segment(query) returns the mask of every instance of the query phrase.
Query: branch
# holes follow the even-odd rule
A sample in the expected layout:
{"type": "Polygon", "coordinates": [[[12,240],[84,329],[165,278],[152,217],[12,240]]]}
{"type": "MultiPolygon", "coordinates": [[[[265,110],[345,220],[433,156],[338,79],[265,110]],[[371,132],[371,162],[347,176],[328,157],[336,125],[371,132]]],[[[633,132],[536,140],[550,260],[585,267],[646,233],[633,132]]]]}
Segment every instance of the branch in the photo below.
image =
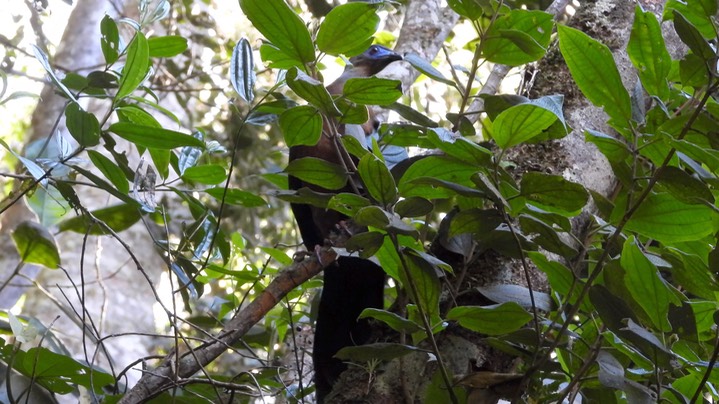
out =
{"type": "Polygon", "coordinates": [[[190,377],[202,368],[210,363],[241,339],[250,328],[257,323],[279,302],[292,290],[322,271],[324,267],[332,263],[337,259],[338,255],[334,250],[325,248],[318,251],[318,255],[294,264],[282,270],[258,296],[226,323],[221,332],[212,340],[183,355],[176,364],[173,360],[176,353],[171,353],[164,358],[158,367],[144,374],[138,383],[121,399],[120,403],[132,403],[143,402],[174,386],[183,384],[182,379],[190,377]]]}

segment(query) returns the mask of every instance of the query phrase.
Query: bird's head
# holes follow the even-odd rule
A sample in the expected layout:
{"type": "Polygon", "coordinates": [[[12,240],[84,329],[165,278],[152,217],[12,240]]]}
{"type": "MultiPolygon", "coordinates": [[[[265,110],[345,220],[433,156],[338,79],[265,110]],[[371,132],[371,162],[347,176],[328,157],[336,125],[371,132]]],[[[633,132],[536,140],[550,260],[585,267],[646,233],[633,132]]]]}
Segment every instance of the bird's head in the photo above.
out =
{"type": "Polygon", "coordinates": [[[368,49],[361,54],[350,58],[350,61],[353,69],[364,69],[366,76],[371,76],[379,72],[392,62],[402,60],[402,56],[392,50],[380,45],[370,45],[368,49]]]}

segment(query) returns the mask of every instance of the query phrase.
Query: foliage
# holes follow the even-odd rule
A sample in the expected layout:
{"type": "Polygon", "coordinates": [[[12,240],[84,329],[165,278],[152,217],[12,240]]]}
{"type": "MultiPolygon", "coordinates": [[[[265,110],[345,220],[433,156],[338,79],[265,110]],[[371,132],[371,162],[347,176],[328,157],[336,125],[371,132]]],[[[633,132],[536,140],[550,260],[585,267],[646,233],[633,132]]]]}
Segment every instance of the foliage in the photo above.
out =
{"type": "MultiPolygon", "coordinates": [[[[478,40],[471,45],[474,57],[466,82],[447,78],[427,62],[411,55],[405,59],[420,71],[456,91],[460,106],[440,122],[402,99],[395,80],[375,78],[349,81],[342,96],[330,96],[321,77],[323,55],[356,55],[372,42],[379,21],[376,3],[350,3],[334,7],[314,34],[283,0],[239,0],[244,13],[266,40],[258,50],[265,65],[287,71],[272,85],[259,85],[250,41],[240,39],[231,55],[230,80],[240,99],[238,136],[250,126],[265,127],[269,122],[280,128],[286,145],[314,145],[320,137],[325,119],[350,124],[366,121],[366,106],[387,105],[410,122],[382,124],[377,137],[364,146],[346,136],[342,146],[358,160],[356,170],[309,157],[292,162],[283,172],[331,191],[362,182],[366,194],[321,194],[305,189],[294,193],[280,190],[272,200],[228,184],[234,167],[214,155],[223,150],[200,130],[173,131],[152,116],[159,113],[181,121],[161,105],[148,83],[158,59],[183,53],[188,42],[179,35],[146,38],[145,18],[140,21],[127,47],[122,47],[115,21],[107,17],[102,21],[104,68],[79,79],[81,86],[59,78],[40,49],[35,52],[59,91],[68,99],[64,113],[68,130],[77,145],[69,148],[60,134],[53,137],[60,151],[54,160],[39,162],[14,152],[34,180],[23,192],[38,188],[56,190],[79,215],[60,221],[58,230],[122,237],[118,233],[142,219],[168,226],[175,219],[153,195],[162,190],[176,194],[193,219],[174,240],[157,240],[178,277],[187,307],[210,285],[229,279],[237,286],[217,315],[220,320],[240,305],[242,292],[260,292],[272,267],[236,269],[235,265],[248,248],[240,235],[227,233],[220,224],[225,204],[251,208],[266,204],[306,203],[338,210],[370,230],[350,238],[346,248],[377,260],[399,287],[393,298],[406,298],[410,303],[396,311],[370,310],[363,313],[410,337],[412,344],[386,343],[348,349],[339,355],[362,364],[376,360],[390,361],[409,353],[432,351],[439,365],[426,395],[458,402],[467,398],[457,391],[438,343],[456,324],[482,336],[488,345],[518,359],[517,375],[501,380],[535,401],[561,401],[572,393],[603,402],[693,402],[701,395],[717,399],[715,365],[719,350],[717,319],[719,210],[715,201],[719,161],[716,131],[719,107],[714,97],[719,86],[716,68],[716,3],[668,1],[664,15],[690,50],[681,60],[670,60],[656,15],[637,8],[627,52],[638,73],[641,90],[627,91],[608,47],[578,30],[556,23],[548,13],[468,0],[447,2],[477,30],[478,40]],[[570,131],[562,113],[562,95],[535,98],[482,95],[485,108],[481,135],[476,135],[468,105],[478,94],[473,82],[482,61],[518,66],[544,58],[554,38],[580,92],[595,106],[602,107],[616,136],[590,129],[584,135],[610,162],[620,186],[610,199],[562,176],[536,172],[515,173],[508,171],[507,150],[518,145],[561,138],[570,131]],[[511,284],[481,292],[498,304],[480,306],[448,302],[445,285],[460,278],[488,254],[519,265],[527,276],[536,269],[547,275],[549,294],[511,284]],[[118,199],[117,205],[89,212],[76,195],[74,182],[56,172],[64,168],[118,199]],[[151,157],[154,168],[133,168],[116,147],[120,137],[151,157]],[[110,104],[112,113],[99,117],[82,109],[79,97],[94,97],[110,104]],[[440,151],[395,163],[390,155],[393,146],[440,151]],[[85,154],[102,175],[93,174],[73,161],[85,154]],[[572,227],[583,210],[589,223],[586,235],[572,227]],[[347,20],[356,21],[360,29],[347,30],[347,20]],[[485,134],[494,146],[476,143],[485,134]]],[[[52,385],[59,379],[89,387],[78,375],[88,370],[76,362],[65,374],[37,373],[59,358],[41,350],[23,352],[11,365],[23,374],[39,376],[38,384],[65,393],[67,384],[52,385]],[[32,356],[44,367],[27,370],[32,356]]],[[[28,224],[14,233],[23,260],[56,268],[58,260],[49,231],[28,224]]],[[[277,341],[284,341],[286,327],[308,312],[303,286],[291,296],[295,312],[270,312],[265,326],[278,329],[277,341]]],[[[272,376],[236,381],[237,393],[279,393],[282,388],[272,376]]],[[[291,261],[283,251],[266,247],[263,252],[285,266],[291,261]]],[[[193,394],[210,398],[214,392],[197,388],[193,394]]],[[[6,344],[2,355],[7,361],[13,351],[6,344]]],[[[107,373],[99,373],[96,383],[107,383],[107,373]]],[[[276,173],[265,178],[287,185],[276,173]]],[[[270,351],[271,340],[254,345],[270,351]]],[[[16,194],[2,206],[19,200],[16,194]]]]}

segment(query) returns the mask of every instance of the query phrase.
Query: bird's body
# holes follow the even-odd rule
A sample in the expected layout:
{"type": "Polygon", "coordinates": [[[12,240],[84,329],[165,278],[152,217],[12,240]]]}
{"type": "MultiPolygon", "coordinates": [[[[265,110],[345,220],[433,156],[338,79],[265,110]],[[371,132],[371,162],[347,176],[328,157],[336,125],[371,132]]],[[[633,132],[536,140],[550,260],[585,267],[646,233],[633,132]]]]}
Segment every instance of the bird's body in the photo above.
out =
{"type": "MultiPolygon", "coordinates": [[[[366,320],[356,320],[365,308],[383,308],[385,272],[373,262],[357,257],[341,257],[335,264],[327,267],[324,272],[324,285],[318,310],[313,351],[313,359],[318,402],[322,402],[339,375],[346,367],[341,361],[333,357],[338,350],[346,346],[366,344],[370,336],[370,327],[366,320]]],[[[318,245],[323,245],[338,228],[338,224],[347,217],[338,212],[293,202],[292,207],[305,246],[310,252],[318,245]]],[[[382,46],[374,45],[362,54],[352,58],[344,73],[327,88],[331,95],[341,95],[346,80],[356,77],[369,77],[377,73],[393,61],[401,60],[401,56],[382,46]]],[[[336,140],[325,127],[318,143],[313,146],[295,146],[290,148],[290,160],[306,157],[320,158],[332,163],[345,165],[336,144],[336,140]]],[[[296,190],[306,186],[318,191],[329,192],[305,183],[295,177],[289,176],[289,188],[296,190]]],[[[362,126],[365,133],[373,129],[373,121],[362,126]]],[[[353,188],[348,185],[341,192],[353,192],[353,188]]],[[[344,130],[343,126],[339,126],[340,135],[344,130]]]]}

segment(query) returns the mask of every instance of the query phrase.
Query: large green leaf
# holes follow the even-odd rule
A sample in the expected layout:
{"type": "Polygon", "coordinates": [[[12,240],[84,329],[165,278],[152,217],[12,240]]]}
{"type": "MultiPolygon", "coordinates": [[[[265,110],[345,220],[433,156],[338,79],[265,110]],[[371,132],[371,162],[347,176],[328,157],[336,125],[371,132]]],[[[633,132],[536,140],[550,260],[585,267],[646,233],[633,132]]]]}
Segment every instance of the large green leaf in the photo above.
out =
{"type": "Polygon", "coordinates": [[[59,267],[60,263],[59,251],[54,238],[47,228],[35,222],[29,221],[23,221],[13,230],[12,237],[17,249],[22,262],[42,265],[51,269],[55,269],[59,267]]]}
{"type": "Polygon", "coordinates": [[[488,32],[487,37],[483,45],[483,55],[489,61],[513,66],[517,66],[538,60],[544,55],[551,39],[553,20],[552,15],[541,11],[532,11],[516,9],[496,19],[488,32]]]}
{"type": "Polygon", "coordinates": [[[313,157],[306,157],[291,161],[285,170],[289,174],[305,182],[323,187],[330,190],[336,190],[342,188],[346,185],[348,179],[348,175],[345,169],[341,166],[313,157]]]}
{"type": "Polygon", "coordinates": [[[240,0],[240,6],[254,27],[258,30],[275,46],[292,60],[292,64],[304,69],[304,65],[314,60],[314,47],[310,34],[301,18],[282,0],[240,0]]]}
{"type": "Polygon", "coordinates": [[[334,7],[326,16],[319,29],[316,40],[318,48],[322,51],[328,54],[333,55],[345,54],[361,47],[366,43],[376,31],[380,20],[371,4],[358,2],[356,3],[348,3],[334,7]]]}
{"type": "Polygon", "coordinates": [[[200,166],[188,167],[182,175],[183,180],[188,181],[212,185],[221,183],[227,179],[226,169],[218,165],[210,164],[200,166]]]}
{"type": "Polygon", "coordinates": [[[192,136],[178,132],[161,128],[139,125],[127,122],[119,122],[110,126],[107,130],[139,146],[148,148],[161,149],[173,149],[178,147],[189,146],[199,147],[204,149],[205,145],[204,142],[192,136]]]}
{"type": "Polygon", "coordinates": [[[97,119],[94,115],[83,110],[78,103],[72,102],[67,107],[65,111],[66,123],[68,130],[73,137],[81,146],[88,147],[99,144],[100,134],[100,125],[97,119]]]}
{"type": "Polygon", "coordinates": [[[454,308],[447,313],[447,319],[450,320],[458,321],[461,326],[480,333],[490,335],[500,335],[509,333],[519,329],[532,319],[532,316],[518,304],[513,302],[508,302],[503,304],[484,306],[460,306],[454,308]]]}
{"type": "Polygon", "coordinates": [[[457,213],[451,220],[450,227],[449,236],[454,236],[469,233],[478,235],[487,233],[497,228],[503,222],[503,218],[499,211],[495,209],[486,209],[472,208],[474,209],[463,210],[457,213]]]}
{"type": "Polygon", "coordinates": [[[474,185],[470,178],[478,169],[471,165],[463,163],[449,157],[443,156],[428,156],[413,163],[404,174],[399,182],[399,188],[401,193],[404,197],[415,196],[420,196],[429,199],[452,197],[456,193],[446,188],[440,188],[433,185],[424,183],[418,184],[413,181],[423,177],[447,181],[466,187],[474,185]]]}
{"type": "Polygon", "coordinates": [[[704,38],[698,29],[680,13],[678,11],[674,11],[674,27],[681,40],[689,47],[694,54],[702,58],[705,62],[709,62],[715,58],[715,53],[711,45],[704,38]]]}
{"type": "Polygon", "coordinates": [[[204,191],[218,200],[222,200],[224,194],[226,204],[227,203],[233,205],[251,207],[265,206],[268,204],[261,197],[256,195],[253,193],[234,188],[228,188],[226,192],[224,188],[216,187],[204,191]]]}
{"type": "Polygon", "coordinates": [[[113,63],[118,59],[119,53],[119,32],[116,23],[109,15],[105,15],[101,22],[101,47],[106,63],[109,65],[113,63]]]}
{"type": "Polygon", "coordinates": [[[173,35],[171,36],[153,37],[148,39],[149,53],[149,57],[172,57],[180,54],[186,50],[188,46],[187,39],[181,36],[173,35]]]}
{"type": "Polygon", "coordinates": [[[0,354],[5,362],[12,362],[13,368],[39,385],[55,393],[65,395],[77,391],[77,385],[82,386],[97,393],[103,393],[102,387],[114,384],[114,378],[109,374],[86,366],[67,356],[53,352],[43,347],[29,349],[27,352],[14,349],[13,345],[3,345],[0,354]]]}
{"type": "Polygon", "coordinates": [[[467,18],[471,20],[475,20],[483,15],[483,11],[478,1],[472,0],[448,0],[447,3],[450,7],[453,10],[460,15],[467,18]]]}
{"type": "Polygon", "coordinates": [[[88,155],[93,164],[119,191],[125,194],[129,193],[129,184],[127,178],[122,171],[112,160],[98,152],[93,150],[88,150],[88,155]]]}
{"type": "Polygon", "coordinates": [[[402,94],[401,85],[401,81],[374,77],[368,78],[350,78],[345,84],[343,90],[343,96],[353,102],[366,105],[389,105],[396,101],[402,94]]]}
{"type": "Polygon", "coordinates": [[[394,180],[385,163],[369,152],[360,161],[358,167],[358,172],[369,194],[377,201],[386,206],[397,201],[397,188],[394,180]]]}
{"type": "Polygon", "coordinates": [[[538,135],[551,126],[557,119],[557,115],[553,112],[547,109],[531,104],[521,104],[509,108],[502,112],[493,122],[491,134],[499,147],[505,149],[526,141],[538,135]]]}
{"type": "Polygon", "coordinates": [[[667,332],[672,329],[667,317],[670,303],[676,305],[681,305],[680,301],[673,293],[659,274],[658,270],[639,248],[636,239],[632,236],[625,241],[620,260],[622,266],[625,270],[625,280],[627,288],[652,321],[653,325],[662,331],[667,332]]]}
{"type": "Polygon", "coordinates": [[[669,94],[667,79],[671,68],[671,58],[666,48],[660,25],[654,13],[648,11],[644,13],[638,5],[635,10],[635,17],[629,42],[627,48],[627,52],[633,64],[638,71],[642,84],[647,92],[662,99],[666,99],[669,94]]]}
{"type": "Polygon", "coordinates": [[[671,20],[674,16],[674,12],[679,12],[701,33],[703,37],[709,40],[716,38],[716,28],[711,18],[717,14],[717,4],[716,0],[668,0],[664,7],[663,20],[671,20]]]}
{"type": "Polygon", "coordinates": [[[148,43],[144,35],[138,31],[127,49],[127,58],[122,71],[118,90],[115,96],[115,103],[132,93],[144,80],[150,66],[149,53],[149,48],[148,43]]]}
{"type": "MultiPolygon", "coordinates": [[[[121,204],[97,210],[91,212],[93,217],[102,222],[115,232],[119,232],[128,228],[140,220],[142,213],[136,204],[121,204]]],[[[105,228],[101,225],[93,223],[91,218],[82,215],[62,221],[58,226],[60,232],[67,231],[72,231],[76,233],[98,235],[108,234],[105,228]]]]}
{"type": "Polygon", "coordinates": [[[576,214],[587,202],[589,195],[587,191],[583,186],[569,181],[558,175],[552,175],[536,172],[528,172],[522,177],[521,186],[521,193],[528,201],[552,212],[568,215],[576,214]]]}
{"type": "Polygon", "coordinates": [[[706,184],[702,181],[690,175],[685,171],[679,168],[671,166],[666,166],[658,174],[658,179],[657,183],[661,189],[666,190],[678,200],[688,204],[713,204],[715,199],[712,193],[706,184]]]}
{"type": "Polygon", "coordinates": [[[297,68],[292,68],[287,72],[286,79],[287,84],[296,94],[327,114],[334,116],[340,115],[340,112],[334,103],[332,98],[327,90],[321,82],[309,76],[297,68]]]}
{"type": "Polygon", "coordinates": [[[304,105],[291,108],[285,111],[280,115],[279,122],[286,144],[290,147],[301,145],[307,145],[312,146],[316,145],[322,135],[323,121],[322,116],[316,108],[312,106],[304,105]]]}
{"type": "Polygon", "coordinates": [[[623,162],[631,153],[626,144],[622,141],[614,137],[592,129],[587,129],[585,132],[585,140],[594,144],[595,144],[602,154],[612,163],[623,162]]]}
{"type": "MultiPolygon", "coordinates": [[[[689,205],[678,200],[667,193],[656,193],[648,196],[630,218],[625,227],[628,231],[634,231],[644,236],[669,244],[676,242],[698,240],[713,233],[716,229],[714,218],[715,214],[712,209],[704,205],[689,205]]],[[[612,216],[613,221],[618,218],[615,212],[612,216]]]]}
{"type": "Polygon", "coordinates": [[[610,116],[615,123],[621,127],[628,127],[631,116],[631,104],[629,95],[623,84],[610,50],[604,45],[578,30],[559,24],[558,29],[560,50],[576,83],[582,92],[593,104],[604,107],[605,112],[610,116]]]}
{"type": "Polygon", "coordinates": [[[411,293],[410,296],[414,303],[421,307],[428,318],[431,324],[438,322],[439,310],[439,300],[441,291],[441,287],[436,268],[425,258],[425,254],[411,249],[406,249],[401,252],[404,257],[403,263],[407,264],[406,271],[400,271],[400,279],[406,288],[411,288],[416,294],[411,293]]]}

